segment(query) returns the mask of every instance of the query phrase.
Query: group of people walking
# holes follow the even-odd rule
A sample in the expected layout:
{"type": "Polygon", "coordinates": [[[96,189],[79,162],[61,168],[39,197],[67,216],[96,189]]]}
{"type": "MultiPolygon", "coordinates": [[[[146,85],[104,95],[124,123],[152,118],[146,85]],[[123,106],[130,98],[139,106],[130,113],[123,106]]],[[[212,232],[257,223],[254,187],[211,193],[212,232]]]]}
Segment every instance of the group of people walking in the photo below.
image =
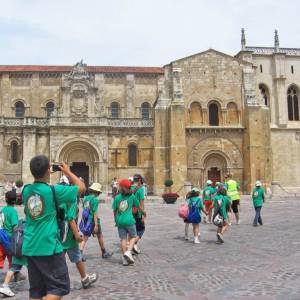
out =
{"type": "MultiPolygon", "coordinates": [[[[18,213],[15,207],[17,196],[15,189],[8,191],[5,195],[7,205],[0,211],[0,268],[4,268],[4,260],[8,258],[9,268],[3,284],[0,288],[0,293],[8,297],[15,296],[14,292],[10,289],[9,284],[12,280],[17,281],[27,279],[21,272],[22,266],[28,266],[29,294],[31,299],[59,300],[70,292],[70,284],[69,273],[66,261],[66,254],[71,262],[75,264],[81,278],[82,287],[87,288],[97,281],[98,277],[96,273],[89,274],[86,270],[84,250],[89,238],[93,236],[97,238],[103,260],[114,254],[106,250],[101,225],[101,221],[98,214],[99,197],[102,192],[102,187],[100,183],[94,183],[89,186],[87,191],[86,186],[82,179],[73,174],[66,164],[61,163],[59,168],[63,175],[57,185],[49,185],[52,169],[48,157],[39,154],[30,160],[30,170],[34,178],[34,183],[23,186],[22,197],[25,215],[25,220],[19,220],[18,213]],[[18,238],[14,237],[18,234],[18,238]]],[[[123,265],[134,265],[134,255],[138,255],[141,251],[138,244],[145,231],[145,223],[146,213],[144,205],[144,190],[143,186],[144,180],[141,175],[137,174],[130,179],[123,179],[118,182],[118,189],[114,195],[112,206],[115,222],[119,234],[123,265]]]]}
{"type": "MultiPolygon", "coordinates": [[[[231,173],[225,176],[225,182],[216,182],[214,186],[212,181],[208,180],[202,192],[199,188],[195,187],[186,195],[186,202],[182,204],[179,210],[179,216],[184,219],[185,227],[184,235],[186,240],[189,240],[189,225],[192,223],[194,243],[199,245],[200,241],[200,224],[203,218],[203,223],[209,224],[213,224],[217,226],[217,243],[221,244],[224,243],[224,234],[232,224],[234,215],[236,224],[240,225],[240,214],[239,210],[240,202],[240,185],[233,179],[231,173]],[[202,212],[204,215],[202,219],[202,212]]],[[[260,181],[257,181],[251,195],[255,212],[255,217],[253,221],[253,226],[263,225],[261,214],[261,210],[265,199],[265,192],[260,181]]]]}

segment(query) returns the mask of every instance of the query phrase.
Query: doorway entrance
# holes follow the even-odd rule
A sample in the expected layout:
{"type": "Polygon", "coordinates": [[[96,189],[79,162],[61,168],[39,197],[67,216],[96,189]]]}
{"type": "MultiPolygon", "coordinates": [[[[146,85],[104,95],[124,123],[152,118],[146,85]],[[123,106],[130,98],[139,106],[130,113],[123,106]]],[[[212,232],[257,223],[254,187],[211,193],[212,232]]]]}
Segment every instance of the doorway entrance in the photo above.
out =
{"type": "Polygon", "coordinates": [[[87,188],[89,185],[89,166],[85,164],[87,163],[85,162],[73,162],[71,166],[70,165],[70,169],[76,176],[81,177],[84,179],[87,188]]]}
{"type": "Polygon", "coordinates": [[[208,169],[208,179],[212,181],[214,186],[215,186],[216,182],[221,182],[221,171],[216,167],[212,167],[212,169],[211,167],[209,171],[208,169]]]}

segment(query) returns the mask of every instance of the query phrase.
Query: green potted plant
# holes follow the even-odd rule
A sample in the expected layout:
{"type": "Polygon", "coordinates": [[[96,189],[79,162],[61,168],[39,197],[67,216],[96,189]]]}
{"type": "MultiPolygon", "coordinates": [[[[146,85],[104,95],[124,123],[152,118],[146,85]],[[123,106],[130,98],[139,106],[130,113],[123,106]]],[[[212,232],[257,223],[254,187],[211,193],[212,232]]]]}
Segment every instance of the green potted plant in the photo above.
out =
{"type": "Polygon", "coordinates": [[[172,179],[166,179],[164,183],[165,187],[165,191],[162,195],[163,199],[164,199],[165,203],[170,204],[174,204],[179,196],[178,194],[171,191],[171,188],[173,184],[174,183],[172,179]]]}

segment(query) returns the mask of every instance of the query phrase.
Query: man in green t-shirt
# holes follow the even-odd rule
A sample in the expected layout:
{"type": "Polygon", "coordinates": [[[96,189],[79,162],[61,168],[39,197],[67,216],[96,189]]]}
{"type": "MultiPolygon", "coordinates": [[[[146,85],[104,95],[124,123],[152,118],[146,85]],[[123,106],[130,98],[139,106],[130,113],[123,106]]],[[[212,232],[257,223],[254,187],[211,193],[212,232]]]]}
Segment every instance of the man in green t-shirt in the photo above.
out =
{"type": "Polygon", "coordinates": [[[59,238],[59,231],[55,198],[59,206],[63,204],[72,204],[76,203],[78,195],[85,192],[85,186],[76,175],[74,175],[66,164],[62,162],[59,167],[62,172],[68,177],[73,186],[55,185],[53,190],[48,184],[50,177],[51,166],[48,158],[43,155],[39,155],[32,158],[30,162],[30,170],[34,178],[34,183],[24,187],[22,197],[26,219],[26,224],[24,232],[24,238],[22,250],[28,261],[28,271],[30,288],[29,293],[31,299],[39,299],[46,297],[52,300],[58,300],[70,292],[70,283],[68,270],[62,244],[59,238]]]}
{"type": "Polygon", "coordinates": [[[144,184],[144,180],[142,176],[138,174],[135,174],[133,178],[133,184],[131,188],[132,193],[134,194],[138,201],[140,205],[141,209],[133,209],[133,214],[136,222],[136,226],[137,236],[135,245],[133,247],[133,252],[138,255],[141,251],[138,246],[137,244],[138,242],[142,237],[145,231],[145,219],[146,215],[144,207],[145,193],[145,189],[143,185],[144,184]]]}
{"type": "Polygon", "coordinates": [[[230,199],[227,195],[227,190],[223,187],[221,187],[218,191],[216,196],[215,196],[213,200],[214,202],[214,213],[213,220],[214,224],[218,226],[217,233],[217,243],[224,243],[224,234],[228,228],[229,224],[228,220],[229,218],[228,213],[228,209],[230,205],[230,199]],[[218,218],[222,218],[221,223],[220,221],[217,225],[216,223],[216,219],[218,218]]]}
{"type": "Polygon", "coordinates": [[[255,187],[252,192],[252,196],[253,204],[256,214],[253,222],[253,226],[258,226],[258,222],[261,225],[263,225],[261,214],[261,210],[264,202],[265,202],[265,192],[263,188],[262,189],[262,184],[260,181],[256,181],[255,187]]]}
{"type": "Polygon", "coordinates": [[[133,264],[134,260],[132,254],[132,250],[135,243],[137,235],[136,230],[136,222],[133,215],[132,211],[133,207],[135,207],[142,210],[139,203],[134,194],[132,194],[130,190],[131,186],[131,182],[127,179],[122,179],[119,183],[120,192],[115,198],[112,205],[113,213],[114,211],[115,222],[118,229],[119,237],[121,241],[121,249],[122,253],[123,265],[133,264]],[[127,247],[127,240],[130,243],[127,247]]]}
{"type": "Polygon", "coordinates": [[[91,234],[96,235],[98,240],[99,248],[100,246],[102,258],[108,258],[112,256],[112,253],[106,251],[104,244],[104,239],[101,226],[100,218],[98,217],[99,197],[99,196],[102,192],[102,187],[100,183],[93,183],[89,188],[89,195],[85,196],[83,199],[83,209],[88,209],[89,211],[89,222],[93,223],[94,228],[93,233],[92,231],[90,235],[85,235],[83,236],[83,240],[80,245],[80,251],[83,253],[86,244],[91,234]]]}
{"type": "MultiPolygon", "coordinates": [[[[4,207],[1,212],[1,224],[3,221],[2,227],[7,234],[9,238],[11,238],[19,223],[18,213],[14,206],[17,201],[17,194],[15,189],[7,192],[5,195],[7,206],[4,207]]],[[[19,258],[12,256],[12,263],[5,277],[2,287],[0,287],[0,293],[8,297],[12,297],[16,295],[10,290],[9,284],[12,280],[15,275],[15,281],[18,277],[21,280],[25,280],[27,277],[20,273],[22,267],[27,265],[27,261],[25,257],[19,258]]]]}

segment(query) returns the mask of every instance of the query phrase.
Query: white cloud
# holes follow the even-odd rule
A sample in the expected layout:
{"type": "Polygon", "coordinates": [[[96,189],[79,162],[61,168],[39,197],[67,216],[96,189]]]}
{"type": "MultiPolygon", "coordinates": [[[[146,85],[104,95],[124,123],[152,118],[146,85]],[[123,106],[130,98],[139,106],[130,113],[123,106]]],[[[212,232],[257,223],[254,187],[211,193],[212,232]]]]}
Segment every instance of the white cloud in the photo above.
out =
{"type": "Polygon", "coordinates": [[[240,48],[240,27],[246,27],[247,44],[273,46],[274,29],[279,28],[281,46],[292,47],[300,46],[296,44],[300,39],[300,31],[297,12],[300,8],[300,3],[296,0],[277,1],[271,0],[253,0],[249,1],[233,0],[114,0],[107,1],[101,0],[72,1],[68,0],[31,0],[23,1],[19,0],[11,1],[1,1],[0,20],[0,64],[72,64],[82,58],[89,64],[100,65],[163,65],[175,59],[212,47],[230,54],[235,54],[240,48]]]}

